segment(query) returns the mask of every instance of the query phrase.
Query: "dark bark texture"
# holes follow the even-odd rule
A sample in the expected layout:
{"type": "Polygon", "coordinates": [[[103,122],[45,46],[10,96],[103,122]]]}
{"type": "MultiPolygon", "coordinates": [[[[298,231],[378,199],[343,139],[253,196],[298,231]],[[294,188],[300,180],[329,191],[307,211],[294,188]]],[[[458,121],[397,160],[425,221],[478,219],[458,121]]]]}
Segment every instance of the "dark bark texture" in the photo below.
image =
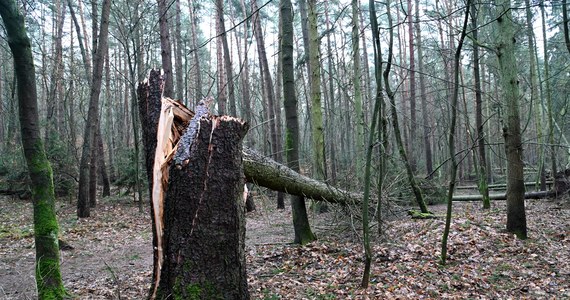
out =
{"type": "Polygon", "coordinates": [[[157,296],[158,300],[171,297],[183,299],[249,299],[245,265],[245,220],[242,196],[243,192],[244,180],[241,156],[242,140],[247,130],[247,125],[237,119],[221,116],[200,120],[200,130],[192,144],[188,164],[170,166],[169,186],[166,196],[164,216],[165,223],[164,236],[165,254],[157,296]]]}
{"type": "MultiPolygon", "coordinates": [[[[161,105],[162,89],[164,82],[159,70],[151,70],[147,80],[146,80],[138,86],[138,94],[140,118],[142,126],[142,137],[145,153],[145,164],[147,172],[148,183],[153,183],[153,170],[155,151],[157,143],[156,135],[157,131],[161,105]]],[[[153,278],[156,278],[158,272],[157,267],[158,255],[157,251],[153,251],[153,278]]],[[[153,233],[153,249],[157,248],[157,236],[153,233]]],[[[154,216],[154,209],[152,203],[150,206],[150,215],[154,216]]],[[[152,184],[149,184],[149,195],[152,195],[152,184]]],[[[152,229],[156,226],[154,218],[152,218],[152,229]]],[[[152,292],[154,289],[155,282],[153,280],[151,287],[152,292]]]]}
{"type": "MultiPolygon", "coordinates": [[[[201,123],[197,130],[189,130],[181,137],[178,151],[169,169],[168,186],[164,207],[164,227],[162,237],[163,252],[161,266],[157,263],[159,258],[157,234],[153,231],[154,261],[154,272],[150,299],[248,299],[245,263],[245,223],[243,193],[244,179],[241,155],[242,151],[242,141],[248,126],[242,121],[229,117],[208,117],[206,113],[198,113],[202,118],[193,118],[201,123]],[[192,137],[186,137],[189,134],[197,135],[192,137]]],[[[143,82],[138,88],[139,108],[143,129],[143,141],[145,150],[147,173],[152,183],[155,153],[157,145],[157,133],[161,107],[163,82],[160,72],[152,70],[147,81],[143,82]]],[[[189,113],[186,117],[175,119],[175,126],[181,132],[191,116],[189,113]]],[[[157,222],[153,217],[153,228],[157,222]]]]}

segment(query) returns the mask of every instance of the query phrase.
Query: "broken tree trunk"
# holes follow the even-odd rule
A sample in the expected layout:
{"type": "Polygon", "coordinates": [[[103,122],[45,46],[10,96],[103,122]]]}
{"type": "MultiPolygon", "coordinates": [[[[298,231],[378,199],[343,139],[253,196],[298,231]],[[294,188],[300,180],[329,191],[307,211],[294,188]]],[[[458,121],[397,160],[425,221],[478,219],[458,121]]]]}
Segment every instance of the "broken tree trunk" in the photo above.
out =
{"type": "Polygon", "coordinates": [[[226,116],[210,116],[207,109],[209,103],[202,101],[195,114],[177,102],[167,98],[161,98],[162,79],[159,73],[152,71],[148,80],[139,86],[139,108],[144,127],[143,132],[152,198],[151,210],[153,222],[154,270],[149,299],[249,299],[245,266],[245,221],[243,203],[244,179],[241,152],[241,142],[247,131],[246,122],[226,116]]]}
{"type": "Polygon", "coordinates": [[[325,201],[331,203],[344,204],[359,204],[362,198],[361,194],[345,191],[308,177],[304,176],[281,164],[271,159],[260,154],[252,149],[244,148],[243,153],[245,175],[247,180],[255,184],[269,188],[276,191],[279,191],[294,195],[306,197],[318,201],[325,201]]]}
{"type": "MultiPolygon", "coordinates": [[[[157,290],[157,299],[166,299],[173,295],[173,299],[245,299],[249,298],[245,265],[245,220],[243,202],[243,193],[244,181],[241,154],[241,142],[247,130],[247,126],[242,121],[226,116],[214,116],[198,120],[199,130],[194,141],[185,145],[179,144],[174,159],[180,158],[180,164],[176,163],[169,167],[168,188],[164,204],[164,251],[161,275],[157,290]],[[184,150],[190,150],[185,157],[184,150]]],[[[187,131],[182,139],[193,132],[187,131]]]]}

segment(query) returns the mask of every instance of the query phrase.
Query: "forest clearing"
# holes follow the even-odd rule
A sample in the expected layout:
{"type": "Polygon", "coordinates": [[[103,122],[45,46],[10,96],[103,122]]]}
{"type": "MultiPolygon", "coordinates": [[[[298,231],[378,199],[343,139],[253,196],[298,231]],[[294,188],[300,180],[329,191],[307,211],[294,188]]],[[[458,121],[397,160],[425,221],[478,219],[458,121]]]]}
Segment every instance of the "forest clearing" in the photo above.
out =
{"type": "MultiPolygon", "coordinates": [[[[291,210],[269,209],[274,205],[258,199],[258,211],[247,214],[246,249],[248,282],[252,299],[392,299],[483,298],[564,299],[570,297],[570,207],[567,200],[527,200],[529,239],[522,241],[504,232],[505,212],[505,201],[495,201],[490,211],[480,210],[480,202],[462,202],[456,204],[449,245],[450,253],[448,265],[442,266],[438,264],[443,218],[416,220],[409,217],[391,218],[386,224],[386,239],[373,241],[374,258],[372,263],[371,286],[366,289],[358,288],[363,267],[362,246],[357,233],[360,229],[354,228],[341,209],[322,214],[309,214],[319,240],[305,246],[292,244],[291,210]]],[[[63,201],[57,203],[62,239],[74,249],[61,251],[63,282],[73,299],[144,299],[148,294],[152,272],[152,237],[149,213],[141,214],[130,197],[114,197],[104,199],[89,222],[77,221],[74,215],[75,206],[63,201]]],[[[0,200],[0,299],[35,299],[33,235],[31,225],[31,204],[27,201],[5,197],[0,200]]],[[[438,215],[443,214],[444,206],[429,206],[438,215]]],[[[395,207],[393,211],[406,211],[395,207]]]]}

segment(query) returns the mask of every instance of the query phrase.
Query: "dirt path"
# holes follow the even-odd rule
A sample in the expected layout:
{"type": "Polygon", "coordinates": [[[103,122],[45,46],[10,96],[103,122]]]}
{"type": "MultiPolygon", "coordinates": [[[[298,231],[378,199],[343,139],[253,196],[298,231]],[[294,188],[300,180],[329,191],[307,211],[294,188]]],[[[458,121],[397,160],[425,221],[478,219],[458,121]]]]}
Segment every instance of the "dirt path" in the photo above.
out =
{"type": "MultiPolygon", "coordinates": [[[[530,240],[522,242],[501,231],[505,223],[504,202],[495,202],[492,211],[480,211],[478,203],[456,203],[449,248],[449,264],[444,268],[437,263],[438,259],[443,219],[414,221],[404,217],[387,223],[387,239],[382,243],[375,241],[371,286],[366,291],[358,288],[362,271],[362,250],[347,211],[311,216],[313,227],[320,240],[303,248],[290,244],[293,236],[290,211],[271,210],[259,200],[259,212],[248,215],[246,248],[251,299],[354,299],[399,298],[408,299],[454,297],[517,298],[570,298],[570,210],[550,201],[526,201],[530,240]]],[[[58,214],[62,230],[62,239],[72,245],[75,249],[62,252],[62,269],[65,286],[75,299],[144,299],[148,291],[152,265],[150,221],[148,214],[140,214],[129,199],[112,198],[104,200],[92,214],[92,218],[79,222],[75,219],[75,206],[62,202],[58,203],[58,214]]],[[[25,201],[0,198],[0,299],[35,299],[34,266],[34,254],[31,224],[31,205],[25,201]]],[[[442,213],[442,207],[433,207],[438,213],[442,213]]]]}

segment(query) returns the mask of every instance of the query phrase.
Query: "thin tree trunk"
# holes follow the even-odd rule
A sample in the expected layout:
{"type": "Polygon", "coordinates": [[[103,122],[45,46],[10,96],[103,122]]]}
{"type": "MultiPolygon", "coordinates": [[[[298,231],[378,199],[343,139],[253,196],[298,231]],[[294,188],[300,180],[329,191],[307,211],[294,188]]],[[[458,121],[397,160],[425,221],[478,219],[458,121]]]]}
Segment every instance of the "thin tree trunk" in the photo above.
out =
{"type": "MultiPolygon", "coordinates": [[[[387,136],[387,127],[384,116],[385,104],[383,96],[382,73],[382,54],[378,24],[375,4],[374,0],[369,0],[370,18],[370,23],[372,28],[372,32],[374,56],[374,75],[376,86],[375,102],[380,106],[378,109],[378,138],[382,143],[379,148],[378,163],[380,176],[378,176],[377,191],[377,210],[376,214],[378,226],[378,235],[382,235],[382,198],[384,186],[384,174],[386,170],[386,166],[387,136]]],[[[376,130],[373,127],[369,130],[376,130]]]]}
{"type": "MultiPolygon", "coordinates": [[[[294,74],[293,51],[293,27],[292,6],[290,0],[280,0],[280,6],[281,28],[282,36],[280,46],[282,53],[282,74],[284,102],[286,121],[285,153],[287,165],[296,172],[300,172],[299,157],[299,129],[297,109],[297,100],[295,90],[294,74]]],[[[304,195],[291,196],[291,203],[295,236],[294,243],[305,244],[317,239],[311,230],[307,214],[304,195]]]]}
{"type": "Polygon", "coordinates": [[[219,10],[221,9],[217,3],[218,0],[216,0],[216,18],[215,22],[216,30],[216,62],[217,72],[216,76],[217,84],[217,91],[218,95],[217,99],[218,105],[218,114],[225,114],[227,110],[227,86],[225,73],[223,49],[222,41],[221,37],[222,33],[219,14],[220,14],[219,10]]]}
{"type": "MultiPolygon", "coordinates": [[[[329,105],[329,123],[332,126],[336,126],[336,119],[335,114],[336,108],[335,89],[333,77],[333,56],[330,35],[331,37],[332,32],[327,33],[327,61],[328,65],[329,105]]],[[[331,174],[330,179],[332,184],[336,184],[337,171],[336,171],[338,163],[336,157],[336,143],[330,143],[331,174]]],[[[329,15],[328,2],[325,2],[326,6],[325,15],[326,21],[327,31],[331,30],[329,15]]],[[[335,137],[331,135],[331,140],[335,140],[335,137]]],[[[334,134],[334,130],[330,130],[331,133],[334,134]]],[[[363,42],[365,39],[363,36],[363,42]]],[[[342,138],[341,141],[342,144],[342,138]]]]}
{"type": "Polygon", "coordinates": [[[512,20],[511,5],[510,0],[501,0],[497,2],[498,44],[498,51],[499,71],[501,76],[502,98],[504,102],[506,113],[505,123],[503,125],[503,135],[505,142],[505,147],[507,166],[507,231],[515,234],[520,239],[527,239],[526,215],[525,211],[524,194],[525,191],[524,182],[522,145],[520,127],[519,104],[519,93],[517,75],[517,67],[515,53],[515,38],[514,25],[512,20]]]}
{"type": "Polygon", "coordinates": [[[107,139],[109,162],[109,178],[112,183],[116,180],[115,173],[115,151],[114,145],[115,135],[113,118],[112,111],[113,106],[111,102],[111,89],[110,66],[109,57],[108,52],[105,59],[105,87],[106,95],[105,93],[106,103],[106,125],[107,139]]]}
{"type": "Polygon", "coordinates": [[[314,164],[316,178],[323,180],[327,178],[326,170],[325,147],[323,120],[321,102],[321,84],[320,45],[320,39],[317,26],[317,0],[308,0],[308,23],[309,45],[309,62],[311,66],[310,76],[311,114],[314,164]]]}
{"type": "MultiPolygon", "coordinates": [[[[271,77],[265,46],[261,25],[259,13],[256,13],[254,19],[254,31],[257,42],[257,46],[263,79],[264,85],[263,85],[267,98],[267,107],[270,130],[271,142],[271,155],[274,160],[281,162],[282,160],[282,156],[281,152],[283,148],[279,136],[277,123],[282,121],[278,117],[277,110],[279,106],[276,102],[276,98],[272,83],[273,81],[271,77]]],[[[282,194],[278,194],[277,204],[278,208],[284,208],[284,200],[282,194]]],[[[258,9],[255,0],[252,0],[252,10],[257,11],[258,9]]]]}
{"type": "MultiPolygon", "coordinates": [[[[182,32],[181,17],[181,13],[180,0],[176,0],[175,21],[175,41],[174,45],[176,46],[175,53],[175,65],[176,87],[176,95],[177,99],[181,100],[185,100],[185,90],[186,88],[184,84],[183,74],[182,59],[182,50],[183,46],[181,32],[182,32]]],[[[134,112],[133,115],[137,115],[134,112]]]]}
{"type": "Polygon", "coordinates": [[[489,189],[487,180],[488,174],[487,175],[486,160],[485,137],[484,133],[483,112],[482,93],[479,63],[479,48],[476,41],[478,40],[478,13],[476,9],[476,4],[472,2],[471,13],[471,22],[473,42],[473,65],[475,92],[475,101],[476,111],[475,113],[477,137],[478,169],[477,167],[478,181],[478,187],[483,199],[483,209],[490,209],[489,189]]]}
{"type": "MultiPolygon", "coordinates": [[[[372,250],[370,245],[369,212],[369,204],[371,184],[372,155],[375,142],[375,132],[377,129],[376,125],[382,105],[383,100],[378,93],[375,101],[369,134],[366,155],[364,182],[364,192],[362,204],[363,241],[365,266],[361,286],[363,288],[367,288],[370,280],[370,275],[372,255],[372,250]]],[[[369,4],[371,24],[373,28],[372,31],[375,47],[378,34],[375,6],[374,0],[370,0],[369,4]]],[[[375,61],[375,65],[377,68],[381,68],[379,57],[378,49],[374,48],[375,61]]],[[[381,168],[378,177],[382,178],[384,170],[381,168]]],[[[379,72],[376,72],[376,81],[378,84],[379,72]]],[[[376,213],[380,215],[382,211],[378,210],[376,213]]],[[[379,92],[382,87],[379,86],[377,88],[379,92]]],[[[382,199],[378,198],[378,203],[380,203],[382,199]]],[[[380,221],[378,226],[381,226],[380,221]]],[[[353,0],[353,6],[355,1],[353,0]]]]}
{"type": "Polygon", "coordinates": [[[168,11],[168,6],[171,1],[163,0],[157,0],[158,6],[159,21],[160,35],[161,57],[162,61],[162,68],[164,72],[165,80],[164,96],[169,97],[174,97],[174,81],[172,67],[172,54],[170,36],[169,30],[170,31],[168,19],[169,16],[168,11]]]}
{"type": "Polygon", "coordinates": [[[55,208],[55,199],[52,170],[44,149],[40,135],[37,100],[36,79],[30,40],[27,35],[24,23],[24,18],[19,12],[15,1],[1,1],[0,6],[0,15],[4,23],[8,42],[14,59],[14,69],[17,80],[17,88],[21,134],[23,148],[31,183],[33,207],[35,258],[35,274],[38,299],[63,299],[66,295],[61,276],[58,237],[59,228],[55,208]]]}
{"type": "Polygon", "coordinates": [[[102,138],[100,129],[98,128],[97,136],[96,137],[97,141],[97,146],[96,148],[99,154],[98,156],[99,160],[97,164],[102,181],[103,188],[102,195],[104,197],[110,196],[110,184],[106,166],[104,158],[104,151],[103,140],[102,138]]]}
{"type": "Polygon", "coordinates": [[[224,7],[223,9],[224,1],[222,0],[216,0],[217,14],[219,25],[219,33],[222,44],[224,61],[224,65],[226,78],[226,82],[228,90],[229,106],[229,113],[233,116],[237,116],[234,84],[233,75],[232,64],[230,54],[225,27],[224,18],[224,7]]]}
{"type": "Polygon", "coordinates": [[[359,184],[364,184],[364,173],[363,173],[366,156],[364,155],[365,151],[365,147],[364,118],[362,98],[361,85],[360,49],[359,46],[360,42],[359,33],[359,9],[358,0],[351,0],[352,12],[352,37],[353,71],[353,75],[352,82],[354,91],[353,96],[355,108],[356,118],[356,172],[359,184]]]}
{"type": "Polygon", "coordinates": [[[570,39],[569,26],[569,22],[567,4],[567,0],[562,0],[563,21],[563,33],[566,47],[569,53],[570,53],[570,39]]]}
{"type": "Polygon", "coordinates": [[[547,40],[545,18],[546,20],[544,5],[545,5],[544,0],[540,6],[541,12],[542,28],[542,32],[544,55],[543,61],[544,77],[544,82],[545,86],[547,111],[548,123],[548,141],[550,145],[551,171],[553,177],[557,172],[556,151],[556,147],[554,137],[554,122],[552,110],[552,99],[550,81],[550,69],[549,58],[547,49],[547,40]]]}
{"type": "Polygon", "coordinates": [[[101,86],[103,63],[107,46],[108,28],[109,24],[110,0],[104,0],[101,18],[101,27],[98,42],[98,49],[97,49],[91,84],[89,111],[86,124],[80,164],[80,171],[77,215],[81,218],[90,217],[89,204],[89,189],[88,185],[89,175],[89,163],[91,159],[92,148],[95,147],[94,140],[94,136],[99,125],[98,119],[99,101],[101,86]]]}
{"type": "Polygon", "coordinates": [[[195,15],[193,1],[189,0],[188,2],[189,8],[190,24],[192,36],[191,39],[193,52],[192,50],[195,66],[195,84],[196,82],[195,90],[194,101],[198,101],[198,99],[202,99],[203,96],[202,91],[201,68],[201,66],[198,48],[197,35],[196,29],[197,25],[197,21],[195,15]]]}
{"type": "Polygon", "coordinates": [[[418,46],[418,65],[420,89],[420,94],[422,114],[423,140],[423,145],[425,160],[427,178],[431,178],[433,171],[433,159],[431,137],[431,130],[427,105],[427,97],[424,70],[425,70],[424,66],[422,42],[420,17],[419,12],[419,0],[416,0],[415,7],[416,22],[415,26],[416,28],[416,39],[418,46]]]}
{"type": "MultiPolygon", "coordinates": [[[[416,145],[416,128],[418,125],[416,115],[416,90],[415,49],[413,33],[414,31],[413,23],[413,19],[412,0],[407,0],[407,14],[408,32],[409,54],[409,78],[410,96],[409,100],[410,104],[410,120],[411,124],[410,129],[410,145],[416,145]]],[[[417,170],[417,167],[415,149],[418,147],[412,146],[409,149],[409,155],[410,165],[414,174],[417,170]]]]}
{"type": "Polygon", "coordinates": [[[405,167],[409,183],[413,193],[414,193],[416,201],[422,213],[429,213],[423,197],[422,192],[414,177],[413,172],[408,160],[405,148],[400,131],[400,126],[399,126],[394,93],[391,89],[390,84],[390,71],[392,64],[392,55],[393,35],[391,11],[390,4],[386,3],[389,25],[389,34],[390,38],[387,65],[386,69],[383,74],[385,89],[390,101],[393,128],[396,141],[400,156],[405,167]]]}
{"type": "Polygon", "coordinates": [[[454,60],[454,83],[453,96],[451,106],[452,110],[451,115],[451,121],[449,129],[448,141],[451,164],[451,173],[449,177],[449,182],[447,200],[446,222],[442,238],[441,263],[445,266],[447,257],[447,245],[452,214],[452,200],[456,182],[458,164],[456,160],[455,143],[456,127],[458,111],[459,90],[460,86],[459,77],[461,61],[461,51],[466,34],[467,26],[469,18],[469,11],[471,7],[472,0],[468,0],[465,9],[465,16],[457,48],[455,51],[454,60]]]}
{"type": "MultiPolygon", "coordinates": [[[[248,57],[249,47],[248,49],[249,41],[248,37],[249,29],[249,22],[244,22],[244,28],[243,63],[243,70],[240,75],[242,84],[242,98],[243,103],[242,108],[243,112],[242,113],[246,121],[253,125],[252,110],[252,103],[250,94],[249,67],[249,61],[248,57]]],[[[253,147],[254,142],[253,135],[251,133],[246,139],[246,145],[253,147]]],[[[241,0],[242,9],[245,16],[247,12],[245,0],[241,0]]]]}

